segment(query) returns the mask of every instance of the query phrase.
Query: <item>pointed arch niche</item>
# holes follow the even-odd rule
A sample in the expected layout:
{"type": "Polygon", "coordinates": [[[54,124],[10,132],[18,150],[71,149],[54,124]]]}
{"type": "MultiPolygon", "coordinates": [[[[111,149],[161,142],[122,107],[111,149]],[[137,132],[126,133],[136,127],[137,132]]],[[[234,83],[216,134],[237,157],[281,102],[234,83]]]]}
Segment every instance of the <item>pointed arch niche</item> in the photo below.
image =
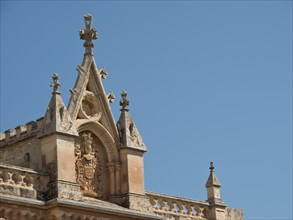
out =
{"type": "Polygon", "coordinates": [[[75,142],[75,157],[76,179],[85,197],[86,196],[104,200],[109,200],[111,196],[120,194],[120,184],[121,178],[119,154],[118,153],[115,142],[110,134],[100,123],[93,121],[88,121],[79,125],[77,130],[79,135],[75,142]]]}

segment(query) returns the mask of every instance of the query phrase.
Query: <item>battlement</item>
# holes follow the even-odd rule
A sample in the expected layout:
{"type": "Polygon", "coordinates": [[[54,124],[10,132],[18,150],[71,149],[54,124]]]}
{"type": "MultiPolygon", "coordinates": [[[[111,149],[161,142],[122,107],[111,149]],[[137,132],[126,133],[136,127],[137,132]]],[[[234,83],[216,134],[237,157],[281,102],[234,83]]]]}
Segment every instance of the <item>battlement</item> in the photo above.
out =
{"type": "Polygon", "coordinates": [[[24,125],[20,125],[12,129],[8,129],[2,133],[0,133],[0,147],[22,140],[36,134],[40,129],[42,126],[44,117],[40,117],[35,121],[31,121],[27,123],[24,125]]]}

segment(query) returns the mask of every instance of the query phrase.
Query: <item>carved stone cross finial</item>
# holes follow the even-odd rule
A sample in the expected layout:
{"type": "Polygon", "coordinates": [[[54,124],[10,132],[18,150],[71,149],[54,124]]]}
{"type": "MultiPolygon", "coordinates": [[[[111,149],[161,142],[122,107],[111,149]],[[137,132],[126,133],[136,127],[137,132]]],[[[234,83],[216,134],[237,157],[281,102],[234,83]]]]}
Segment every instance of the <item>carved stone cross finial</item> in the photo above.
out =
{"type": "Polygon", "coordinates": [[[52,74],[52,78],[53,82],[49,85],[52,87],[53,87],[53,93],[59,93],[58,88],[58,87],[62,85],[59,83],[59,78],[60,78],[58,74],[57,73],[53,73],[55,74],[52,74]]]}
{"type": "Polygon", "coordinates": [[[97,39],[97,34],[96,29],[91,27],[92,23],[92,17],[90,14],[86,14],[84,17],[85,27],[85,29],[81,28],[79,32],[80,36],[80,39],[85,40],[84,44],[83,44],[86,49],[85,50],[85,54],[93,55],[92,54],[92,47],[94,47],[94,45],[92,41],[93,40],[97,39]]]}
{"type": "Polygon", "coordinates": [[[121,93],[121,97],[122,97],[120,101],[120,106],[122,106],[122,107],[121,111],[125,110],[128,111],[127,106],[129,106],[129,100],[127,98],[127,93],[126,91],[122,91],[121,93]]]}
{"type": "Polygon", "coordinates": [[[214,166],[212,160],[210,163],[210,167],[209,170],[210,168],[210,172],[214,172],[214,166]]]}

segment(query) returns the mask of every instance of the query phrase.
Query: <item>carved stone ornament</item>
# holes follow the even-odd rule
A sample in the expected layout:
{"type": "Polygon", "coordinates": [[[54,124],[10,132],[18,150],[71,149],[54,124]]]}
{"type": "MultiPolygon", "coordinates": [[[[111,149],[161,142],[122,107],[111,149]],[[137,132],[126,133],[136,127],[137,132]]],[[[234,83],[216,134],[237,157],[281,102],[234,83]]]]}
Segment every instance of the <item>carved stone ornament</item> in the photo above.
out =
{"type": "Polygon", "coordinates": [[[55,74],[52,74],[52,78],[53,82],[49,85],[52,87],[53,87],[53,93],[54,93],[58,92],[56,93],[60,92],[58,91],[58,87],[62,85],[59,83],[59,78],[60,78],[58,74],[57,73],[53,73],[55,74]]]}
{"type": "Polygon", "coordinates": [[[80,187],[83,192],[84,196],[99,198],[102,197],[102,187],[101,172],[102,174],[100,163],[98,156],[98,152],[96,150],[93,146],[93,138],[91,132],[85,132],[80,135],[79,140],[75,144],[75,156],[76,174],[76,178],[78,183],[80,187]]]}
{"type": "Polygon", "coordinates": [[[80,40],[81,39],[85,41],[84,44],[83,44],[86,49],[85,54],[92,54],[92,52],[91,48],[94,47],[92,40],[96,40],[98,38],[97,36],[97,32],[95,28],[92,28],[92,16],[88,14],[84,16],[85,28],[81,28],[79,32],[80,36],[80,40]]]}
{"type": "Polygon", "coordinates": [[[87,90],[86,89],[82,102],[81,107],[78,114],[78,119],[89,119],[94,118],[97,122],[101,118],[102,114],[101,112],[98,112],[98,104],[96,100],[95,95],[91,92],[87,90]]]}
{"type": "Polygon", "coordinates": [[[129,106],[129,100],[127,98],[127,93],[126,91],[122,91],[121,94],[121,98],[120,103],[119,103],[122,108],[121,111],[126,110],[128,111],[127,107],[129,106]]]}

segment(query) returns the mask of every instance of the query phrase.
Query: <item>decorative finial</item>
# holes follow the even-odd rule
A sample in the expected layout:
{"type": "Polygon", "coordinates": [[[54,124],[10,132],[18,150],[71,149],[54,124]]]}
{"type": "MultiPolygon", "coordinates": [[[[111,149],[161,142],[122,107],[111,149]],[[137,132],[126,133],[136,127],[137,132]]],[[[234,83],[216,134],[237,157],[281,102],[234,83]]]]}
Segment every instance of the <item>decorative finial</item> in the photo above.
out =
{"type": "Polygon", "coordinates": [[[97,34],[96,29],[91,27],[92,23],[92,17],[90,14],[86,14],[85,16],[84,14],[85,29],[81,28],[79,32],[80,34],[80,39],[85,40],[84,44],[83,44],[86,49],[85,50],[85,54],[93,55],[92,54],[92,47],[94,47],[94,45],[91,41],[97,39],[97,34]]]}
{"type": "Polygon", "coordinates": [[[127,106],[129,106],[129,100],[127,98],[127,93],[126,91],[122,91],[121,93],[121,97],[122,97],[120,101],[120,106],[122,106],[122,107],[121,111],[125,110],[128,111],[127,106]]]}
{"type": "Polygon", "coordinates": [[[108,74],[105,68],[103,67],[99,72],[103,80],[104,79],[106,78],[108,74]]]}
{"type": "Polygon", "coordinates": [[[53,73],[55,74],[52,74],[52,78],[53,82],[49,85],[52,87],[53,87],[53,93],[59,93],[58,88],[58,87],[62,85],[59,83],[59,78],[60,78],[58,74],[57,73],[53,73]]]}
{"type": "Polygon", "coordinates": [[[214,172],[214,166],[212,160],[210,163],[210,167],[209,170],[210,168],[210,172],[214,172]]]}
{"type": "Polygon", "coordinates": [[[112,91],[107,95],[109,96],[107,96],[110,103],[113,103],[116,98],[113,92],[112,91]]]}

